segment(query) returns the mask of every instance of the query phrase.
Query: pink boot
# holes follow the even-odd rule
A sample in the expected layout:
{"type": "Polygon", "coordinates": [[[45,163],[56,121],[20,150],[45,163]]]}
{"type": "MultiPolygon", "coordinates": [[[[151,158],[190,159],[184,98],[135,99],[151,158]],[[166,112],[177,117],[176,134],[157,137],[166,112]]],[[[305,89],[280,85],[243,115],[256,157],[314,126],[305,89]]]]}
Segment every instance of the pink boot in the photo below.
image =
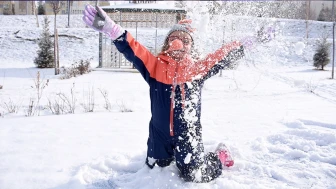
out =
{"type": "Polygon", "coordinates": [[[215,151],[215,152],[218,156],[222,164],[223,165],[229,167],[234,165],[234,161],[229,150],[225,144],[221,143],[219,143],[215,151]]]}

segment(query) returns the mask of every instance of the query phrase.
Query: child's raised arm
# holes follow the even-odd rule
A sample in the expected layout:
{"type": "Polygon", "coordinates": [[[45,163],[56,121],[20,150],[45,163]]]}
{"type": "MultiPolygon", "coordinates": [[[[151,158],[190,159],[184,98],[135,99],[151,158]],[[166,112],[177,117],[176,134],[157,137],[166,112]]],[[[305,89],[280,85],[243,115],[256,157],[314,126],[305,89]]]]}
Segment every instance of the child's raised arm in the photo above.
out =
{"type": "Polygon", "coordinates": [[[147,48],[142,45],[135,40],[130,33],[129,33],[119,25],[109,18],[105,11],[103,11],[99,6],[94,7],[90,5],[86,5],[85,9],[83,12],[83,20],[87,25],[95,30],[105,34],[112,39],[118,50],[118,51],[122,53],[128,61],[132,62],[134,66],[142,75],[147,82],[149,82],[150,75],[155,69],[157,58],[148,51],[147,48]]]}
{"type": "Polygon", "coordinates": [[[201,60],[197,63],[196,64],[197,68],[196,75],[197,78],[207,79],[212,76],[218,73],[220,71],[218,70],[229,68],[236,61],[244,56],[244,48],[240,41],[235,41],[224,45],[213,53],[208,54],[203,60],[201,60]]]}

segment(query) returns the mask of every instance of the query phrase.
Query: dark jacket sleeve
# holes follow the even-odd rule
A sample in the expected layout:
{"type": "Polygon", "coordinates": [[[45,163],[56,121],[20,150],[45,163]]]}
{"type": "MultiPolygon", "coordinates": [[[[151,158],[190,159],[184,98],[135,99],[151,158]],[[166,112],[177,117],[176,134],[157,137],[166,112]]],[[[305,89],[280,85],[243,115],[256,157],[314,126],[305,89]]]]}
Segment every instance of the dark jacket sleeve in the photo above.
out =
{"type": "Polygon", "coordinates": [[[125,31],[125,33],[120,36],[120,37],[113,41],[116,47],[120,53],[122,53],[127,60],[133,63],[134,67],[140,72],[143,77],[147,82],[148,84],[151,75],[155,70],[157,59],[148,49],[135,40],[131,34],[129,32],[125,31]]]}
{"type": "Polygon", "coordinates": [[[202,78],[206,79],[212,76],[217,73],[220,69],[224,69],[228,67],[230,65],[237,59],[241,58],[240,54],[244,55],[243,54],[243,49],[242,44],[238,41],[233,41],[233,42],[226,44],[222,46],[214,52],[209,54],[203,59],[196,62],[195,67],[193,71],[193,77],[202,79],[202,78]]]}
{"type": "Polygon", "coordinates": [[[227,69],[231,69],[235,67],[237,63],[237,61],[243,57],[244,55],[244,47],[241,45],[240,47],[232,50],[221,60],[210,69],[207,73],[202,79],[205,80],[219,73],[220,70],[227,69]]]}

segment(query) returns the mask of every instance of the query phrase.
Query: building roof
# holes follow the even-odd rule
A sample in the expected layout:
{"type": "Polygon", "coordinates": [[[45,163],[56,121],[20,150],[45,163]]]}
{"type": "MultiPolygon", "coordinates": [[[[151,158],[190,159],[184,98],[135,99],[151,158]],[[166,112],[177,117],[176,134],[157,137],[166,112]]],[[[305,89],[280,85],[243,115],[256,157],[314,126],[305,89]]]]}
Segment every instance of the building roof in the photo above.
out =
{"type": "Polygon", "coordinates": [[[167,4],[146,3],[129,3],[127,4],[123,4],[107,6],[103,6],[101,7],[104,11],[108,12],[112,11],[131,12],[178,12],[183,13],[187,11],[183,8],[180,8],[167,4]]]}

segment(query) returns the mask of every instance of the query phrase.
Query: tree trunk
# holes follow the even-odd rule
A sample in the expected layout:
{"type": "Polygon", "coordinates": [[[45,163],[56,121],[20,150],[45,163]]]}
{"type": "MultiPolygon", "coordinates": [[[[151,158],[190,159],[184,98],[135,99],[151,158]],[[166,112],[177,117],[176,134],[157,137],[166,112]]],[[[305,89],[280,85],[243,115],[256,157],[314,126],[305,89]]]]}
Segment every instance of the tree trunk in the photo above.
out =
{"type": "Polygon", "coordinates": [[[54,63],[55,71],[55,75],[57,75],[57,56],[56,51],[57,53],[56,37],[56,15],[55,13],[54,22],[54,63]]]}
{"type": "Polygon", "coordinates": [[[68,0],[68,28],[70,28],[70,3],[71,5],[70,1],[71,0],[68,0]]]}
{"type": "Polygon", "coordinates": [[[38,28],[39,26],[38,15],[36,9],[34,1],[30,2],[32,3],[32,14],[36,16],[37,26],[38,28]]]}
{"type": "Polygon", "coordinates": [[[57,70],[57,74],[58,76],[60,72],[59,67],[59,52],[58,37],[58,31],[56,28],[56,39],[57,53],[57,65],[56,63],[57,70]]]}

